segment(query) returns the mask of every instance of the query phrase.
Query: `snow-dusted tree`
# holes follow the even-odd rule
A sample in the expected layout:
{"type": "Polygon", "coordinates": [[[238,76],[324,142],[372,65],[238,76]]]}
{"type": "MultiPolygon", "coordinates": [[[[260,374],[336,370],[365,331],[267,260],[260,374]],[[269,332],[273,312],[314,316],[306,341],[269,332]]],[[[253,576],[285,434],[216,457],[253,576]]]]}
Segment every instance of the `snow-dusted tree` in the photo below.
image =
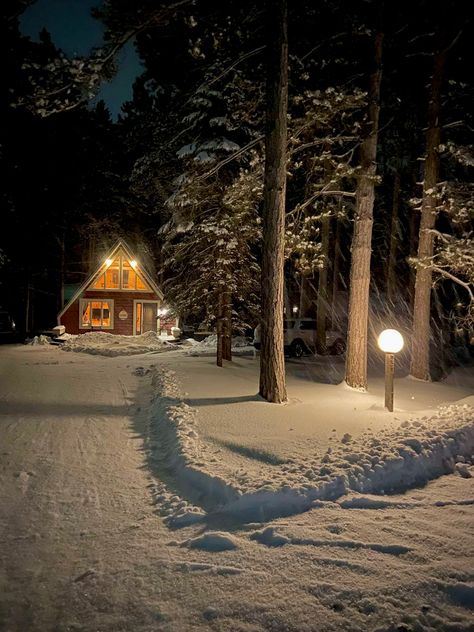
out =
{"type": "Polygon", "coordinates": [[[254,246],[259,237],[258,219],[256,211],[255,198],[262,192],[256,191],[253,178],[248,179],[248,172],[242,170],[235,180],[227,186],[217,178],[184,181],[169,201],[172,211],[172,217],[162,230],[164,238],[164,257],[165,287],[167,299],[178,313],[199,316],[207,326],[216,327],[218,336],[218,365],[222,367],[222,359],[231,359],[226,341],[234,331],[243,331],[254,321],[258,312],[259,269],[254,252],[254,246]]]}
{"type": "MultiPolygon", "coordinates": [[[[473,146],[460,146],[448,141],[445,145],[439,145],[438,154],[444,163],[455,167],[448,170],[448,175],[452,177],[436,185],[435,197],[437,214],[441,214],[442,223],[438,229],[433,228],[429,231],[433,242],[433,253],[421,260],[419,257],[410,261],[416,266],[418,275],[420,268],[432,273],[432,286],[443,283],[454,283],[458,290],[456,294],[459,298],[451,309],[448,317],[456,323],[457,333],[465,332],[472,341],[474,333],[474,241],[473,237],[474,221],[474,186],[470,180],[454,177],[457,172],[469,178],[474,167],[473,146]]],[[[422,200],[414,200],[414,203],[422,204],[422,200]]]]}
{"type": "Polygon", "coordinates": [[[192,0],[179,0],[157,3],[147,0],[131,1],[104,0],[98,9],[92,11],[93,15],[102,21],[106,28],[103,46],[93,49],[89,56],[68,57],[61,51],[49,58],[39,62],[35,59],[25,58],[23,66],[28,73],[30,88],[29,93],[13,95],[14,104],[27,109],[43,117],[47,117],[57,113],[72,110],[85,104],[96,96],[102,81],[109,80],[117,70],[116,63],[118,54],[125,45],[142,33],[150,30],[163,28],[181,12],[192,4],[192,0]]]}
{"type": "Polygon", "coordinates": [[[447,50],[443,42],[434,55],[433,70],[430,88],[428,112],[428,123],[426,135],[426,152],[424,162],[423,191],[421,203],[421,217],[417,258],[411,355],[410,374],[419,379],[430,380],[429,352],[431,307],[432,270],[430,262],[434,252],[434,228],[439,209],[439,192],[437,187],[439,179],[439,148],[441,141],[441,112],[442,94],[441,90],[443,81],[447,50]]]}
{"type": "Polygon", "coordinates": [[[336,87],[330,87],[323,90],[306,90],[290,100],[288,170],[291,175],[288,186],[290,202],[294,204],[287,217],[286,240],[286,253],[302,277],[302,286],[306,277],[312,276],[315,270],[319,271],[317,301],[317,347],[319,352],[324,353],[326,345],[326,325],[328,310],[328,282],[330,225],[333,218],[341,218],[347,215],[353,205],[354,191],[354,180],[357,169],[353,165],[355,152],[360,140],[360,131],[367,95],[357,88],[352,90],[336,87]]]}
{"type": "Polygon", "coordinates": [[[182,314],[201,315],[208,325],[215,325],[218,333],[218,364],[224,359],[231,359],[231,333],[236,328],[255,322],[258,281],[256,262],[252,249],[259,237],[257,210],[258,196],[261,191],[261,160],[256,152],[250,149],[260,141],[260,123],[261,83],[250,78],[241,66],[228,64],[228,51],[222,49],[220,40],[227,37],[227,31],[216,30],[216,37],[205,43],[198,36],[192,54],[210,60],[204,67],[204,76],[197,87],[190,91],[186,103],[186,112],[170,145],[175,145],[178,160],[177,173],[167,205],[172,213],[171,219],[162,231],[166,255],[165,276],[169,276],[170,299],[182,314]],[[198,244],[207,255],[199,269],[194,259],[195,251],[189,247],[191,243],[198,244]],[[196,270],[196,292],[188,287],[190,269],[196,270]],[[260,180],[253,177],[256,170],[260,172],[260,180]],[[184,267],[188,269],[187,276],[180,274],[184,267]],[[209,266],[206,274],[201,270],[204,265],[209,266]]]}

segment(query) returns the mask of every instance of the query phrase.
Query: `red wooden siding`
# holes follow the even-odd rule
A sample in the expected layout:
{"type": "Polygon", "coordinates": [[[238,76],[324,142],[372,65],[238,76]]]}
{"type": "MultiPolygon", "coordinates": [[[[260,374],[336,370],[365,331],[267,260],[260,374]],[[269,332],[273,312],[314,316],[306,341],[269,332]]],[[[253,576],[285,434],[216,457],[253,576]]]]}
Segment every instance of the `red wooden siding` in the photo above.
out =
{"type": "Polygon", "coordinates": [[[160,302],[159,298],[156,294],[151,292],[107,291],[91,291],[85,290],[77,300],[73,302],[63,315],[60,318],[60,323],[66,327],[66,332],[72,334],[84,333],[88,331],[104,331],[115,334],[126,335],[133,335],[133,312],[134,300],[156,301],[160,302]],[[99,327],[79,329],[79,307],[81,298],[98,300],[107,299],[113,300],[113,321],[114,327],[111,329],[103,329],[99,327]],[[128,318],[121,321],[118,315],[124,309],[128,314],[128,318]]]}

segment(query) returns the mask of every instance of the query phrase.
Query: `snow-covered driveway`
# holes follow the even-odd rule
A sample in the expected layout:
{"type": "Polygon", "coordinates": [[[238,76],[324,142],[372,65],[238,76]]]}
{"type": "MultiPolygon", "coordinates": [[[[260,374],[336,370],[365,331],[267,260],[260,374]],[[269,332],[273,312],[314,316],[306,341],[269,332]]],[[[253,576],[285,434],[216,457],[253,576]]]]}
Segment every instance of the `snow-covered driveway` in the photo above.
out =
{"type": "MultiPolygon", "coordinates": [[[[151,560],[165,549],[167,533],[154,511],[148,487],[150,482],[141,451],[141,438],[133,430],[131,405],[137,378],[133,376],[133,359],[100,357],[64,353],[53,347],[0,347],[0,630],[27,632],[38,630],[141,630],[161,617],[162,600],[155,595],[166,573],[154,565],[152,591],[148,585],[151,560]]],[[[164,600],[176,600],[169,590],[164,600]]],[[[177,603],[172,610],[181,611],[177,603]]]]}

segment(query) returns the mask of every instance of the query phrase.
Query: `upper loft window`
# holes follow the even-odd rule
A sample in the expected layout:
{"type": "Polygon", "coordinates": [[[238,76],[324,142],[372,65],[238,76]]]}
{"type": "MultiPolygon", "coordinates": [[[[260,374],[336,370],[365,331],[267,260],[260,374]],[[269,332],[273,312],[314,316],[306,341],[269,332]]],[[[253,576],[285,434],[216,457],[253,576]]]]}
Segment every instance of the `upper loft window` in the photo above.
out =
{"type": "Polygon", "coordinates": [[[119,253],[113,260],[107,260],[105,271],[100,274],[89,289],[99,289],[139,291],[152,291],[149,286],[136,271],[137,265],[136,261],[130,259],[123,254],[119,253]]]}

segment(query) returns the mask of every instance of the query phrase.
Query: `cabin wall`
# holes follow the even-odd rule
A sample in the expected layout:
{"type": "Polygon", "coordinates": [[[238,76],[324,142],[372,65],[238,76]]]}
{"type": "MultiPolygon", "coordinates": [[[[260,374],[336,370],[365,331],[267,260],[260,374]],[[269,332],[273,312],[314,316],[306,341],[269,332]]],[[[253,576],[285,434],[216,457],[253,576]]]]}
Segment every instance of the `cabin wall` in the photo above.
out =
{"type": "Polygon", "coordinates": [[[113,292],[105,290],[99,292],[86,290],[82,294],[66,311],[60,318],[59,324],[65,325],[67,333],[74,334],[81,334],[90,331],[103,331],[114,334],[125,335],[133,335],[133,312],[134,300],[155,301],[161,302],[160,298],[154,293],[146,292],[121,292],[117,291],[113,292]],[[113,328],[102,329],[99,327],[79,329],[79,307],[81,298],[90,299],[108,299],[113,300],[113,328]],[[128,316],[126,320],[120,320],[119,313],[123,310],[127,311],[128,316]]]}

